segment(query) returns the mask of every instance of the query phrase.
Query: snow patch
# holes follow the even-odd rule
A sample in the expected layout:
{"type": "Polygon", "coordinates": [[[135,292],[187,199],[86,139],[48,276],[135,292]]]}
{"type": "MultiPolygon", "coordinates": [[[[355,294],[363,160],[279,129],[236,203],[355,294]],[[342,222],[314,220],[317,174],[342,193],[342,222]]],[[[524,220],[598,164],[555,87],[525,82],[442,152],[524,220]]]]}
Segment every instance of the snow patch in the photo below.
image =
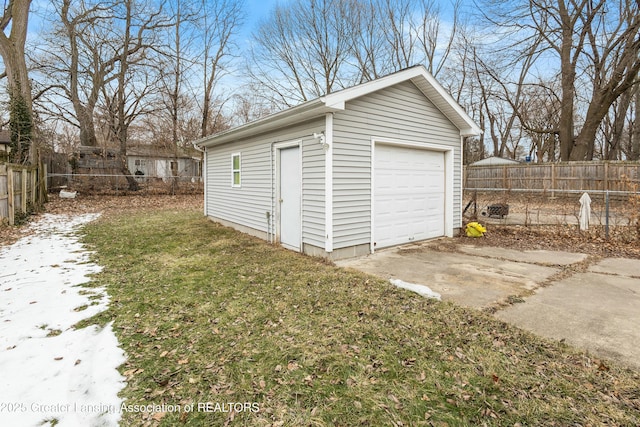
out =
{"type": "Polygon", "coordinates": [[[121,399],[116,394],[125,387],[124,379],[115,368],[125,362],[125,354],[119,347],[111,325],[75,329],[73,325],[106,309],[110,300],[104,288],[90,288],[79,286],[90,281],[90,275],[100,271],[101,267],[89,261],[90,254],[74,234],[78,227],[97,218],[98,214],[72,216],[47,214],[30,226],[33,232],[12,245],[0,249],[0,364],[2,371],[0,378],[0,405],[0,425],[38,426],[57,420],[57,426],[111,426],[119,424],[121,399]]]}
{"type": "Polygon", "coordinates": [[[411,291],[417,293],[422,296],[433,299],[441,300],[441,295],[438,293],[433,291],[428,287],[424,285],[408,283],[398,279],[390,279],[390,283],[397,287],[411,291]]]}

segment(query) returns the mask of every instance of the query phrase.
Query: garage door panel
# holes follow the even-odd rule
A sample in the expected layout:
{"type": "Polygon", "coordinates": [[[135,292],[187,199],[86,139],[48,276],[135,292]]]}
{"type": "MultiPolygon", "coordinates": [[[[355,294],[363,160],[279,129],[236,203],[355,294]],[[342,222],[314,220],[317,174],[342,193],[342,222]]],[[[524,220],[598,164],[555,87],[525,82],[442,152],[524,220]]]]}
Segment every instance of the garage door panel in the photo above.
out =
{"type": "Polygon", "coordinates": [[[377,145],[376,150],[374,178],[375,185],[374,192],[374,237],[377,248],[395,245],[444,235],[444,196],[445,192],[444,165],[444,154],[440,152],[393,146],[377,145]]]}

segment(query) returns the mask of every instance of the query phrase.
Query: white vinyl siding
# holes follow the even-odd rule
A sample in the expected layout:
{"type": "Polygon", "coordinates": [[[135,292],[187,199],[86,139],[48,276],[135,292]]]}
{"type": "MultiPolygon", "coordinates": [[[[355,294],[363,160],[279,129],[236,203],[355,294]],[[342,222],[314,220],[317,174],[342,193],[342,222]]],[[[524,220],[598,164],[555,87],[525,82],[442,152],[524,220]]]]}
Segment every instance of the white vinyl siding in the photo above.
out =
{"type": "Polygon", "coordinates": [[[453,227],[460,227],[461,181],[460,177],[461,149],[459,130],[433,105],[413,83],[405,82],[348,102],[345,110],[334,114],[334,190],[334,249],[343,248],[356,245],[370,243],[371,223],[371,138],[407,141],[417,143],[453,147],[454,180],[453,185],[453,227]]]}
{"type": "Polygon", "coordinates": [[[312,133],[324,131],[324,116],[315,120],[273,132],[266,133],[243,140],[207,148],[207,215],[267,233],[276,229],[268,230],[266,212],[275,220],[272,197],[275,193],[275,170],[271,170],[274,164],[273,154],[273,144],[285,141],[300,140],[304,173],[302,179],[302,242],[324,248],[324,152],[319,141],[313,138],[312,133]],[[233,168],[232,155],[241,152],[241,187],[232,187],[229,183],[233,168]]]}
{"type": "Polygon", "coordinates": [[[270,159],[270,144],[258,141],[248,141],[232,144],[228,144],[208,149],[207,154],[207,215],[235,223],[261,231],[267,232],[266,212],[271,212],[271,182],[270,159]],[[233,184],[232,154],[242,152],[242,187],[235,187],[229,183],[233,184]]]}
{"type": "MultiPolygon", "coordinates": [[[[302,168],[303,172],[302,181],[302,219],[303,243],[309,244],[324,249],[325,242],[325,153],[319,141],[308,136],[303,139],[302,148],[302,168]]],[[[321,124],[324,126],[324,117],[321,124]]]]}

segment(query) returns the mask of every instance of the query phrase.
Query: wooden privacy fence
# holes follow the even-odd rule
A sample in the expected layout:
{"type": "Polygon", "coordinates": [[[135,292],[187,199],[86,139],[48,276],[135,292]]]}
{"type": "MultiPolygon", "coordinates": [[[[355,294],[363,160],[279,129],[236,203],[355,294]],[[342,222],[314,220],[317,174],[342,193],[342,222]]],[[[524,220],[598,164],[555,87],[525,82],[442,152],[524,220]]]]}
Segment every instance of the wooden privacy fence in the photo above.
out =
{"type": "Polygon", "coordinates": [[[466,166],[464,172],[464,190],[497,191],[543,192],[551,196],[566,194],[587,192],[626,195],[640,192],[640,162],[604,161],[594,161],[592,162],[572,162],[483,166],[466,166]]]}
{"type": "Polygon", "coordinates": [[[41,165],[40,167],[32,166],[25,166],[6,163],[0,164],[0,222],[7,221],[10,225],[14,225],[16,216],[22,214],[26,214],[38,208],[44,203],[46,196],[46,167],[41,165]]]}

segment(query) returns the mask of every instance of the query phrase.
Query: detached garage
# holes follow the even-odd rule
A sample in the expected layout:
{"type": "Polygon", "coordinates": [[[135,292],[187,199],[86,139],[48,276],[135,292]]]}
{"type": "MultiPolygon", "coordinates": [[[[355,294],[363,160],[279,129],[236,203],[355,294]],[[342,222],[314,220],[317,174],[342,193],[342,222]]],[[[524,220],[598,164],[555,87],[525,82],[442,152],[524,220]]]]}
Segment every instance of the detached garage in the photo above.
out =
{"type": "Polygon", "coordinates": [[[381,248],[443,236],[452,236],[461,228],[462,178],[462,138],[480,134],[480,129],[423,66],[416,66],[376,80],[336,92],[264,118],[197,141],[196,145],[205,151],[205,214],[213,220],[300,252],[335,259],[366,254],[381,248]]]}

